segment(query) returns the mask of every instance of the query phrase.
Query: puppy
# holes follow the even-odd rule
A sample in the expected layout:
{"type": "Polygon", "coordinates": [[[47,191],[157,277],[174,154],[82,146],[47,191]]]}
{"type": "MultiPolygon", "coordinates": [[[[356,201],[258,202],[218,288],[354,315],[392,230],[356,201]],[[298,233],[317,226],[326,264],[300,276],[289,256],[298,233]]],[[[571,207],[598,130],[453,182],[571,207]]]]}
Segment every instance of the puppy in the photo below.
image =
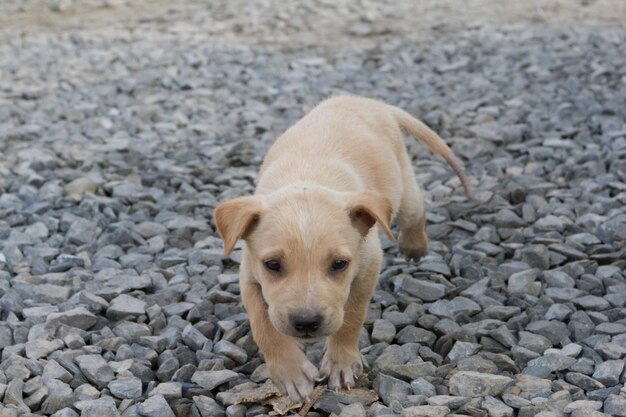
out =
{"type": "Polygon", "coordinates": [[[449,148],[436,133],[401,109],[370,99],[349,96],[332,98],[323,102],[278,138],[267,154],[260,171],[255,194],[221,203],[214,211],[215,225],[224,242],[225,254],[229,255],[240,238],[244,241],[240,275],[241,296],[249,317],[254,339],[264,355],[269,373],[275,384],[295,402],[309,398],[316,380],[327,377],[329,389],[351,388],[363,370],[358,341],[370,299],[376,285],[383,255],[378,234],[379,228],[394,240],[390,225],[395,220],[399,230],[399,248],[407,258],[417,261],[428,252],[424,203],[403,140],[403,130],[418,139],[446,160],[459,177],[469,199],[471,194],[465,176],[449,148]],[[323,339],[327,341],[325,353],[319,370],[308,360],[301,343],[323,339]]]}

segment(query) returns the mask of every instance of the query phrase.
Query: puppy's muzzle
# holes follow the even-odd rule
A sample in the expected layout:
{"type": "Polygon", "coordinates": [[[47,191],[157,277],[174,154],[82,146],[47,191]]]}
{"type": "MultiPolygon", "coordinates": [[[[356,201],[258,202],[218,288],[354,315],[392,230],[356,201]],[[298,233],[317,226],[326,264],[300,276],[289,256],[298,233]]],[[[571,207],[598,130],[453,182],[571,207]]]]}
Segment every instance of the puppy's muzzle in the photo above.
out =
{"type": "Polygon", "coordinates": [[[302,337],[312,337],[321,327],[323,321],[323,317],[318,311],[300,311],[290,315],[290,321],[295,333],[302,337]]]}

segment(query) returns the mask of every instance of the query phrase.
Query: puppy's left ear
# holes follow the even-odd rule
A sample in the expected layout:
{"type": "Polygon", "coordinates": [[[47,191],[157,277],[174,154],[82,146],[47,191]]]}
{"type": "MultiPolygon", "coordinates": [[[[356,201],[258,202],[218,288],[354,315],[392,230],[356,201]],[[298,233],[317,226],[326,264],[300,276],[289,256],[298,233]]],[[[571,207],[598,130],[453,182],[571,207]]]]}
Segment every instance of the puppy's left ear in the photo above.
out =
{"type": "Polygon", "coordinates": [[[219,204],[214,211],[214,221],[218,231],[224,242],[224,251],[226,256],[230,255],[236,243],[240,239],[245,239],[254,228],[260,217],[263,209],[263,202],[259,196],[248,196],[238,198],[219,204]]]}
{"type": "Polygon", "coordinates": [[[385,197],[377,193],[370,191],[365,191],[358,194],[351,199],[348,205],[349,215],[354,225],[364,237],[375,223],[379,224],[391,240],[396,240],[390,228],[392,212],[391,202],[385,197]]]}

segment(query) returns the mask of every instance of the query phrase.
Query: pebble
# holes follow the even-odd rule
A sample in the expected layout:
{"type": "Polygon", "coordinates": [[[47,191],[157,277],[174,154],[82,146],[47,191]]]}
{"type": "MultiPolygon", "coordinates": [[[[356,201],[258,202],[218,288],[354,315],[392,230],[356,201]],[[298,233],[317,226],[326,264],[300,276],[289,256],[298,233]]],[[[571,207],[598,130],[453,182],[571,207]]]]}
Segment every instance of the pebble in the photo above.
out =
{"type": "Polygon", "coordinates": [[[471,397],[476,397],[488,395],[495,396],[499,395],[507,386],[513,383],[512,379],[508,377],[500,375],[496,375],[470,371],[461,371],[454,374],[450,379],[450,394],[471,397]]]}
{"type": "Polygon", "coordinates": [[[109,306],[106,312],[107,317],[112,320],[119,320],[128,316],[138,316],[146,313],[145,312],[146,302],[125,294],[121,294],[110,302],[109,306]]]}
{"type": "Polygon", "coordinates": [[[410,384],[404,381],[382,373],[379,373],[373,382],[373,387],[383,402],[383,403],[390,407],[395,402],[402,403],[406,401],[408,396],[413,392],[410,384]]]}
{"type": "Polygon", "coordinates": [[[114,396],[121,399],[135,399],[141,397],[142,393],[142,383],[140,379],[136,377],[120,377],[108,383],[107,387],[114,396]]]}
{"type": "Polygon", "coordinates": [[[171,417],[175,417],[174,413],[163,396],[161,395],[157,395],[150,397],[138,405],[137,411],[139,415],[147,417],[156,416],[171,417]]]}
{"type": "Polygon", "coordinates": [[[96,385],[99,388],[104,388],[114,377],[114,371],[100,355],[93,354],[91,355],[82,355],[76,357],[76,361],[81,371],[89,381],[96,385]]]}
{"type": "Polygon", "coordinates": [[[229,382],[237,378],[238,374],[230,370],[226,370],[204,371],[195,371],[192,377],[191,381],[206,389],[211,390],[218,386],[229,382]]]}
{"type": "Polygon", "coordinates": [[[396,327],[392,323],[387,320],[378,319],[374,321],[371,337],[373,343],[378,343],[382,342],[387,343],[391,343],[396,335],[396,327]]]}

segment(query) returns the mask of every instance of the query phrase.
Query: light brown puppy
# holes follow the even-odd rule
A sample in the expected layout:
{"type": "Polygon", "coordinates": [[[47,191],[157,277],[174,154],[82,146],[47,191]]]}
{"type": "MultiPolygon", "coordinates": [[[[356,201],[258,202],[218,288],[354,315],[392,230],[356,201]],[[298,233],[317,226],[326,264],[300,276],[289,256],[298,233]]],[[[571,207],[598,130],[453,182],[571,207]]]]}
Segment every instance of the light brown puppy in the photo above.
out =
{"type": "Polygon", "coordinates": [[[469,188],[462,170],[453,157],[451,150],[433,131],[401,109],[374,100],[356,97],[336,97],[323,102],[278,138],[269,151],[261,168],[255,195],[222,202],[214,211],[215,224],[224,241],[226,255],[230,254],[239,238],[244,240],[240,277],[241,295],[249,317],[254,339],[264,355],[270,375],[276,384],[294,400],[303,400],[311,394],[315,379],[327,376],[329,388],[351,387],[363,370],[358,341],[369,302],[377,281],[383,256],[378,235],[379,227],[393,240],[390,224],[394,219],[398,226],[400,250],[409,258],[417,260],[428,252],[424,205],[403,140],[402,129],[417,138],[449,163],[460,178],[469,198],[469,188]],[[327,338],[327,345],[320,371],[305,357],[301,343],[327,338]]]}

